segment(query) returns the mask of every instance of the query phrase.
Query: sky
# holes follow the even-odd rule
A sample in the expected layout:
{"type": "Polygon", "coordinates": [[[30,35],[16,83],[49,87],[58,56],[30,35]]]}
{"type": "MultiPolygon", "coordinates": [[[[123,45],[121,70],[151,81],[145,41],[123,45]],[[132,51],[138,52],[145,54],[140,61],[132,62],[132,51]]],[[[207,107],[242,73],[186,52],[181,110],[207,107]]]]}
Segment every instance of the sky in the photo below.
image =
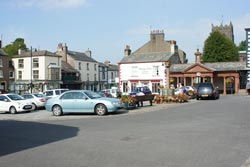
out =
{"type": "Polygon", "coordinates": [[[212,29],[212,25],[217,26],[222,24],[227,25],[233,22],[235,43],[237,45],[246,38],[245,28],[250,28],[250,0],[149,0],[0,0],[0,5],[1,9],[0,16],[0,33],[3,47],[13,42],[17,38],[24,38],[26,46],[48,51],[55,52],[59,43],[67,44],[69,51],[85,52],[89,48],[92,52],[92,57],[97,61],[102,62],[109,60],[112,64],[116,64],[123,58],[125,46],[129,44],[133,53],[150,40],[150,30],[164,30],[165,36],[165,40],[175,40],[179,48],[185,52],[190,63],[194,62],[194,54],[198,48],[202,52],[204,46],[204,42],[208,37],[212,29]]]}

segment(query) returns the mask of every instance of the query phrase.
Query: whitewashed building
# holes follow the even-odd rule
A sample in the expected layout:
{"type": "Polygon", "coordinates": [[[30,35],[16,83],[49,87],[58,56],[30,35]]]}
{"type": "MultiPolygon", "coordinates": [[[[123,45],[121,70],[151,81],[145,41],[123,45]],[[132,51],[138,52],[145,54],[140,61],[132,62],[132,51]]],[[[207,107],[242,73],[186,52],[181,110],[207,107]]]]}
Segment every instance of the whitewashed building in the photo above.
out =
{"type": "Polygon", "coordinates": [[[61,78],[61,56],[45,50],[41,51],[34,51],[24,52],[20,50],[19,49],[19,54],[13,57],[12,59],[15,70],[15,82],[12,86],[14,90],[10,90],[13,92],[20,94],[31,92],[42,92],[47,90],[52,89],[60,88],[61,78]]]}
{"type": "Polygon", "coordinates": [[[187,62],[186,58],[186,54],[181,50],[179,50],[175,40],[165,41],[164,38],[164,32],[157,30],[155,31],[151,31],[150,37],[150,41],[145,44],[134,52],[132,54],[129,46],[126,46],[124,53],[125,53],[123,59],[119,63],[119,87],[122,92],[128,92],[132,91],[135,87],[140,86],[148,86],[150,90],[154,93],[159,93],[159,87],[163,87],[168,88],[170,83],[169,78],[170,68],[170,64],[183,63],[187,62]]]}

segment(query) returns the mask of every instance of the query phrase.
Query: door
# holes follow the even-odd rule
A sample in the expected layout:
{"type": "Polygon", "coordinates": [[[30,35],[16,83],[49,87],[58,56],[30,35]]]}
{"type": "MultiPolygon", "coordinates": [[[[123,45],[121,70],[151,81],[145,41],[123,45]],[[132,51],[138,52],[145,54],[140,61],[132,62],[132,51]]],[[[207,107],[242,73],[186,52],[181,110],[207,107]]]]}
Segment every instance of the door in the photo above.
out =
{"type": "Polygon", "coordinates": [[[60,99],[60,104],[62,108],[63,112],[75,112],[77,103],[76,102],[75,97],[74,99],[74,94],[77,92],[67,92],[61,96],[60,99]]]}
{"type": "Polygon", "coordinates": [[[90,112],[94,112],[94,108],[95,104],[94,104],[93,100],[88,97],[83,93],[81,92],[77,92],[75,95],[76,103],[75,108],[76,106],[76,112],[84,112],[82,113],[86,112],[84,113],[90,112]]]}
{"type": "Polygon", "coordinates": [[[9,111],[10,105],[11,104],[9,99],[8,101],[8,98],[2,95],[0,97],[0,104],[1,108],[0,106],[0,111],[3,112],[9,111]]]}

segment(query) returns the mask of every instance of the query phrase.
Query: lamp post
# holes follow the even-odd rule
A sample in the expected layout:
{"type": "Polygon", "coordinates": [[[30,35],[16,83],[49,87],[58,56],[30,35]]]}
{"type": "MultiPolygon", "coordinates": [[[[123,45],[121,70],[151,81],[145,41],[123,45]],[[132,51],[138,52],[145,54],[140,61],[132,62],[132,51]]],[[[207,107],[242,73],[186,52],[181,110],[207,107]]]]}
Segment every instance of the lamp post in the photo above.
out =
{"type": "Polygon", "coordinates": [[[30,70],[30,89],[31,91],[30,92],[32,93],[33,86],[32,79],[33,75],[32,77],[32,63],[33,65],[32,60],[32,47],[31,45],[30,52],[30,62],[31,60],[30,68],[31,72],[30,70]]]}

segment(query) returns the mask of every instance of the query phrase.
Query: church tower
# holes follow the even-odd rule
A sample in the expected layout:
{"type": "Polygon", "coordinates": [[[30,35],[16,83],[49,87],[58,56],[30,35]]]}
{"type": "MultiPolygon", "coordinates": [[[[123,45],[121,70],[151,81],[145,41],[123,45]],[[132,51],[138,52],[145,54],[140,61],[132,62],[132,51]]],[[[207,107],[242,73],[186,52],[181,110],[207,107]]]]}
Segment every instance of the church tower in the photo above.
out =
{"type": "Polygon", "coordinates": [[[231,22],[230,23],[229,25],[223,25],[222,22],[220,26],[214,26],[212,23],[212,32],[217,31],[221,32],[221,33],[226,35],[228,38],[234,42],[234,39],[233,26],[231,22]]]}

